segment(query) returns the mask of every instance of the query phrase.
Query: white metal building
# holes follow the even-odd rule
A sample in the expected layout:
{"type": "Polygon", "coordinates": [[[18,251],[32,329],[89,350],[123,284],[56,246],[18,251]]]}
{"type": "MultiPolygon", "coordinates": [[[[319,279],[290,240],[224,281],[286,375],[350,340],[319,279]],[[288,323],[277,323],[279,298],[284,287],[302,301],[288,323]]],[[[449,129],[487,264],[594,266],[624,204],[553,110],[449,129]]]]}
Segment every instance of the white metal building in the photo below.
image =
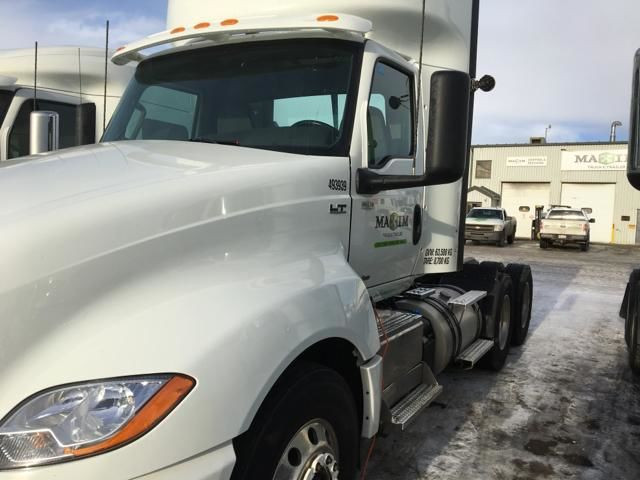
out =
{"type": "Polygon", "coordinates": [[[640,244],[640,193],[628,184],[626,174],[627,142],[597,142],[593,143],[562,143],[483,145],[473,146],[471,154],[472,168],[470,172],[468,206],[482,206],[501,205],[518,220],[517,238],[530,238],[531,223],[535,216],[535,207],[542,205],[546,208],[555,204],[590,209],[590,216],[597,221],[591,225],[591,241],[601,243],[640,244]]]}

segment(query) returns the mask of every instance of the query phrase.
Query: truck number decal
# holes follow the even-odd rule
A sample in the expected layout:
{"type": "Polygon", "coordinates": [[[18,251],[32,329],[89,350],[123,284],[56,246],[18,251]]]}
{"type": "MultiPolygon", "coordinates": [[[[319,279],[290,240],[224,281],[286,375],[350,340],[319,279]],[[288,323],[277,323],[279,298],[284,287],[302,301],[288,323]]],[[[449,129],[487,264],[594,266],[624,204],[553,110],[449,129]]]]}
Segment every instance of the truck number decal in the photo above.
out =
{"type": "Polygon", "coordinates": [[[449,265],[451,261],[453,254],[453,249],[449,248],[431,248],[425,250],[425,253],[423,261],[423,265],[449,265]]]}
{"type": "Polygon", "coordinates": [[[329,182],[328,186],[330,190],[341,191],[347,191],[347,182],[346,180],[334,179],[330,179],[329,182]]]}

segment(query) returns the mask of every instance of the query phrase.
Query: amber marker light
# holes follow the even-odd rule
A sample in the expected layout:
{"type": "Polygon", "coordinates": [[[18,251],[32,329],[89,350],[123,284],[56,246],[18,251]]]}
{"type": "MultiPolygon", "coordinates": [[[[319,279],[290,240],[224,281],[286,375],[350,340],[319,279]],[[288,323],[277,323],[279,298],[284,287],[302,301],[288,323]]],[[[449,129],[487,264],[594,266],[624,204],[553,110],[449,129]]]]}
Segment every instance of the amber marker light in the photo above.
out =
{"type": "Polygon", "coordinates": [[[192,28],[197,29],[201,29],[210,27],[212,25],[208,22],[202,22],[197,24],[192,28]]]}
{"type": "Polygon", "coordinates": [[[64,453],[78,457],[96,454],[109,450],[130,442],[145,434],[158,424],[165,417],[182,401],[195,385],[195,381],[188,377],[176,375],[157,391],[140,410],[119,432],[100,443],[81,448],[66,448],[64,453]]]}
{"type": "Polygon", "coordinates": [[[185,28],[183,27],[176,27],[170,31],[170,34],[174,34],[184,32],[185,30],[185,28]]]}
{"type": "Polygon", "coordinates": [[[318,17],[317,16],[317,21],[320,22],[329,22],[338,21],[339,19],[339,17],[335,15],[322,15],[318,17]]]}
{"type": "Polygon", "coordinates": [[[220,22],[220,25],[223,26],[230,26],[238,24],[240,22],[236,19],[230,18],[231,19],[226,19],[220,22]]]}

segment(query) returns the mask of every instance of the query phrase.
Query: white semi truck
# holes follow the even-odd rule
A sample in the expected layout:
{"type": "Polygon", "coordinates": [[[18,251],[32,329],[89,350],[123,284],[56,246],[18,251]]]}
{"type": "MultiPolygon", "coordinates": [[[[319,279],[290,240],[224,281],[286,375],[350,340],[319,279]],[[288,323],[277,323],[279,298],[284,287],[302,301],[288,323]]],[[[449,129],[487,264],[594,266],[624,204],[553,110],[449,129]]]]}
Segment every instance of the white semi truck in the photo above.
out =
{"type": "Polygon", "coordinates": [[[134,67],[108,64],[107,85],[107,94],[105,103],[105,49],[81,47],[39,47],[36,63],[35,49],[0,50],[0,161],[8,160],[30,154],[30,114],[34,109],[58,113],[59,122],[59,147],[63,148],[94,143],[102,137],[104,120],[108,121],[134,72],[134,67]]]}
{"type": "Polygon", "coordinates": [[[273,3],[242,0],[223,4],[206,1],[169,4],[169,29],[121,48],[113,57],[115,64],[140,63],[101,143],[25,159],[0,169],[0,231],[6,254],[0,257],[0,386],[0,479],[210,479],[257,480],[354,479],[377,433],[403,429],[443,391],[436,377],[448,366],[502,368],[510,346],[524,343],[531,315],[532,281],[529,266],[463,260],[464,222],[473,90],[492,88],[492,78],[474,79],[479,2],[475,0],[292,2],[273,3]],[[145,51],[160,46],[166,49],[143,57],[145,51]]]}
{"type": "MultiPolygon", "coordinates": [[[[632,270],[629,279],[620,311],[620,316],[625,319],[625,339],[629,354],[629,363],[633,372],[640,375],[640,268],[632,270]]],[[[632,186],[640,191],[640,49],[635,54],[634,61],[632,83],[631,110],[629,127],[628,160],[627,177],[632,186]]]]}

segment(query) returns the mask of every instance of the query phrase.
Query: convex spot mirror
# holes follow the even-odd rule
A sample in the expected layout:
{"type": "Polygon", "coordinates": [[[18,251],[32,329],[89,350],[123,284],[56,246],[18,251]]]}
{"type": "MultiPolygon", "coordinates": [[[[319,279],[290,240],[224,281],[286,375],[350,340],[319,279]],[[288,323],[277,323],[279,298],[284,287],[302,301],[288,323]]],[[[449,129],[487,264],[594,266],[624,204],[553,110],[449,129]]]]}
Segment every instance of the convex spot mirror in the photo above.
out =
{"type": "Polygon", "coordinates": [[[359,168],[356,180],[357,192],[363,194],[373,194],[381,191],[450,183],[461,179],[465,171],[468,146],[468,127],[471,85],[471,79],[467,73],[452,70],[435,72],[431,77],[430,88],[429,116],[425,165],[425,174],[419,176],[407,175],[381,175],[365,168],[359,168]]]}

